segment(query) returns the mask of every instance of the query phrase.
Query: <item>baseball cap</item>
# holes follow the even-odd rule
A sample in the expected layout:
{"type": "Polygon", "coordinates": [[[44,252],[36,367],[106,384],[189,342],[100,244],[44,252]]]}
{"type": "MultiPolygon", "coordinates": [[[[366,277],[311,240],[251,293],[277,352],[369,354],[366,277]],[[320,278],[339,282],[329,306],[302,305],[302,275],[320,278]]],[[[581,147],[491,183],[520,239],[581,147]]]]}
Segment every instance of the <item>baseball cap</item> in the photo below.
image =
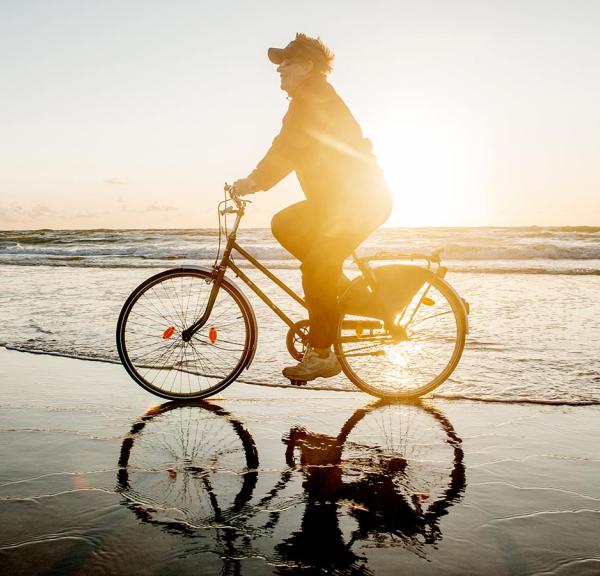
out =
{"type": "Polygon", "coordinates": [[[283,48],[268,48],[268,57],[271,62],[278,65],[285,60],[290,59],[307,60],[312,61],[316,69],[326,73],[331,71],[334,54],[319,38],[313,38],[309,37],[304,34],[298,33],[295,39],[283,48]]]}

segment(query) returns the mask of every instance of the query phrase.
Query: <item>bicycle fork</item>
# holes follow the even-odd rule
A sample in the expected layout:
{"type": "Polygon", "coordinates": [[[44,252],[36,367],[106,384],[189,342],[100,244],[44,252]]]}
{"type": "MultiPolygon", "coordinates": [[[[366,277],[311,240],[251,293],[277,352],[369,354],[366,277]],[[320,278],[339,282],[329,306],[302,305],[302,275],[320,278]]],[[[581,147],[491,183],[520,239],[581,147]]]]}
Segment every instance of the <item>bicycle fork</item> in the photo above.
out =
{"type": "Polygon", "coordinates": [[[214,280],[205,310],[200,319],[195,322],[190,326],[182,331],[182,340],[185,342],[189,342],[192,338],[207,322],[212,312],[225,272],[225,268],[222,266],[218,266],[213,268],[213,274],[214,280]]]}

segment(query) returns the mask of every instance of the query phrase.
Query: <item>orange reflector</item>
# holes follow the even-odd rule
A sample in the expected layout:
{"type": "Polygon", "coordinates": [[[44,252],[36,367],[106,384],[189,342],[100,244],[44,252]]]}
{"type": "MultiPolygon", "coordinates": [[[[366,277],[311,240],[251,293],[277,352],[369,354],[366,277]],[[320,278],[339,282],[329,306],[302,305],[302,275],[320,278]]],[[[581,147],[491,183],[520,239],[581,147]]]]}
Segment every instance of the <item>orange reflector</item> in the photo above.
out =
{"type": "Polygon", "coordinates": [[[356,337],[357,336],[361,336],[363,332],[363,329],[361,324],[357,324],[355,328],[356,337]]]}
{"type": "Polygon", "coordinates": [[[424,297],[422,301],[423,304],[429,306],[433,306],[435,303],[436,302],[432,299],[428,297],[424,297]]]}
{"type": "Polygon", "coordinates": [[[176,330],[174,326],[168,326],[170,327],[166,328],[164,332],[163,331],[162,339],[166,340],[171,338],[171,337],[175,332],[176,330]]]}
{"type": "Polygon", "coordinates": [[[147,417],[154,416],[160,413],[161,413],[161,406],[156,406],[151,408],[145,413],[145,415],[143,416],[147,417]]]}
{"type": "Polygon", "coordinates": [[[214,344],[216,342],[217,338],[217,331],[215,327],[214,326],[210,328],[209,333],[209,338],[210,342],[214,344]]]}

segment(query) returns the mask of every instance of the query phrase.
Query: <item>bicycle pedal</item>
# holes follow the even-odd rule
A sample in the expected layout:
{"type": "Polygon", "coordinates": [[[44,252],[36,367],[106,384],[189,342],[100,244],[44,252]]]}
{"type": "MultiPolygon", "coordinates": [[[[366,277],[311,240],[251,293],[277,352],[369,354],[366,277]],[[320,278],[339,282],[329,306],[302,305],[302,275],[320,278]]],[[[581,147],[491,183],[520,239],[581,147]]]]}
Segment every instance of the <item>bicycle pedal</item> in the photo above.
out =
{"type": "Polygon", "coordinates": [[[293,386],[299,387],[304,386],[306,385],[308,381],[302,380],[292,380],[291,378],[290,383],[293,386]]]}

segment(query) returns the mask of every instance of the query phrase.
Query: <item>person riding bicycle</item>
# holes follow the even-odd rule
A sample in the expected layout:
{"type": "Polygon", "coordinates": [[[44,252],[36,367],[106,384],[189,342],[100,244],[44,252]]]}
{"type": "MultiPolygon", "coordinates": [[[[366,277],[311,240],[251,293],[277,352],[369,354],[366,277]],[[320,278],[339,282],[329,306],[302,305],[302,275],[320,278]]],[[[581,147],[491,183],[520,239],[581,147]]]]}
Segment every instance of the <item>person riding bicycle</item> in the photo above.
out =
{"type": "Polygon", "coordinates": [[[331,348],[336,336],[338,318],[337,297],[344,282],[343,262],[361,242],[386,221],[391,211],[391,196],[368,139],[364,138],[359,125],[346,105],[328,81],[326,76],[331,72],[334,55],[320,39],[300,33],[284,48],[269,48],[268,57],[277,67],[281,80],[281,89],[286,92],[291,100],[280,131],[266,154],[250,175],[235,182],[235,191],[241,195],[269,190],[290,173],[295,172],[306,199],[275,214],[271,224],[273,235],[291,254],[301,261],[302,282],[309,315],[309,345],[301,363],[283,370],[283,375],[292,380],[306,381],[337,375],[341,368],[331,348]]]}

